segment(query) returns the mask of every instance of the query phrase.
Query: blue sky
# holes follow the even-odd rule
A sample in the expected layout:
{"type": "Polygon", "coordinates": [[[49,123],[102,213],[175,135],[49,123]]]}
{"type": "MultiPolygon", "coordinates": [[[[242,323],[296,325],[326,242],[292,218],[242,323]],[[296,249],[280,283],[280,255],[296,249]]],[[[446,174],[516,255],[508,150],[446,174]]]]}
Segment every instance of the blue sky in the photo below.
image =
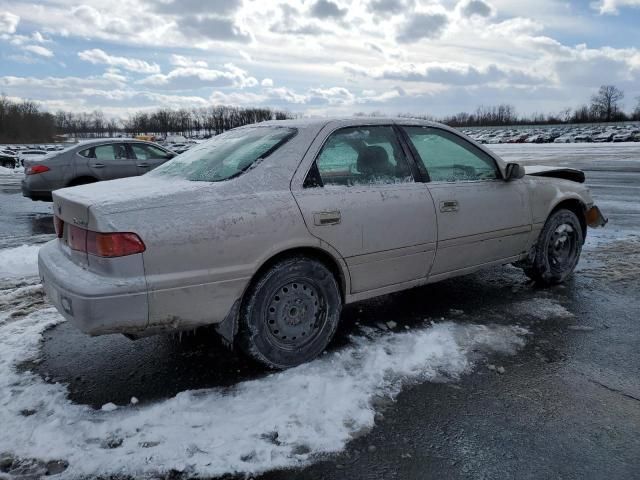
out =
{"type": "Polygon", "coordinates": [[[624,107],[630,112],[636,105],[640,87],[640,0],[535,1],[491,0],[95,0],[0,1],[0,91],[9,97],[35,100],[48,110],[90,111],[100,109],[110,116],[125,117],[133,111],[160,107],[196,108],[219,104],[269,106],[309,115],[340,115],[358,112],[410,113],[440,115],[472,110],[480,104],[511,103],[520,113],[557,112],[586,102],[602,83],[614,84],[625,91],[624,107]]]}

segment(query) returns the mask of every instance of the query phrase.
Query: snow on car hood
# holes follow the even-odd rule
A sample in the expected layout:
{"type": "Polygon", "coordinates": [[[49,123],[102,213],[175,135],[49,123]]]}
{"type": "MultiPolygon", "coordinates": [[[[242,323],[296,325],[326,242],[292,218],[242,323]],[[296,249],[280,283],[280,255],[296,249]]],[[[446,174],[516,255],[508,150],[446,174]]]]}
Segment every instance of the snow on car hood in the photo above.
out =
{"type": "Polygon", "coordinates": [[[558,167],[534,165],[526,165],[524,168],[527,175],[550,177],[563,179],[573,181],[579,183],[585,183],[585,175],[583,171],[567,167],[558,167]]]}

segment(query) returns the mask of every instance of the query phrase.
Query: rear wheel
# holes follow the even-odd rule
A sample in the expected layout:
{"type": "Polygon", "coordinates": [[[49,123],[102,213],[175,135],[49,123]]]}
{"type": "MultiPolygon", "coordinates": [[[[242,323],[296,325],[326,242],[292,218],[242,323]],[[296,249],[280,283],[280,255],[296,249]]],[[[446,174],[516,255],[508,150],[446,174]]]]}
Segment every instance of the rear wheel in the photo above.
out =
{"type": "Polygon", "coordinates": [[[572,274],[578,262],[584,240],[580,221],[574,212],[563,208],[552,213],[544,225],[535,248],[535,256],[532,261],[526,264],[523,268],[526,274],[538,283],[544,285],[552,285],[561,283],[572,274]]]}
{"type": "Polygon", "coordinates": [[[321,354],[330,342],[338,325],[342,304],[338,283],[329,269],[321,261],[301,256],[297,256],[277,262],[255,282],[247,293],[240,315],[238,342],[243,351],[254,359],[272,368],[282,369],[292,367],[309,361],[321,354]]]}

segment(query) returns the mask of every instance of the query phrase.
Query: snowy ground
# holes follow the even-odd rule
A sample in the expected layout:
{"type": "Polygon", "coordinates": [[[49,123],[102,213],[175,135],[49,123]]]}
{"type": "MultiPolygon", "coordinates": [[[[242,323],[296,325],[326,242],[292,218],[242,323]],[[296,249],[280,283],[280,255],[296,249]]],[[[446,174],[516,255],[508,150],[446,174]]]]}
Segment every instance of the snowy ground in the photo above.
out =
{"type": "MultiPolygon", "coordinates": [[[[105,404],[99,411],[69,402],[65,385],[48,383],[37,375],[15,368],[27,362],[37,362],[43,331],[63,321],[55,310],[46,306],[25,314],[24,298],[41,294],[35,278],[38,246],[24,246],[0,250],[0,277],[7,287],[0,299],[0,406],[0,422],[4,430],[0,450],[22,459],[63,460],[68,463],[67,476],[125,473],[138,475],[178,470],[197,475],[218,475],[230,472],[257,472],[279,467],[299,466],[320,454],[340,451],[352,437],[374,426],[375,400],[381,398],[393,399],[405,384],[428,381],[450,382],[473,370],[475,364],[488,353],[514,354],[525,342],[527,330],[517,326],[481,325],[448,321],[428,322],[414,329],[395,333],[366,327],[351,339],[351,344],[307,365],[238,384],[234,388],[186,391],[164,401],[140,407],[133,396],[130,405],[105,404]]],[[[534,301],[517,306],[522,312],[547,317],[563,317],[569,314],[560,306],[550,301],[534,301]]]]}
{"type": "MultiPolygon", "coordinates": [[[[628,430],[640,416],[623,402],[640,397],[636,358],[628,358],[629,341],[637,345],[637,325],[624,327],[629,310],[637,312],[635,294],[640,273],[639,199],[640,147],[621,146],[614,152],[592,145],[571,149],[564,145],[505,145],[498,151],[506,160],[524,159],[532,163],[565,162],[585,168],[597,200],[612,220],[610,227],[589,238],[575,283],[545,292],[534,289],[516,268],[507,267],[347,308],[344,327],[328,353],[312,363],[279,374],[246,369],[242,360],[223,350],[191,349],[153,338],[133,343],[116,336],[91,339],[76,333],[45,301],[37,276],[37,252],[42,241],[52,238],[47,204],[23,202],[12,173],[0,173],[0,411],[0,473],[40,475],[57,474],[61,479],[103,475],[136,476],[179,475],[204,477],[233,473],[257,473],[307,465],[313,477],[352,478],[386,463],[406,462],[415,469],[400,478],[420,478],[426,470],[441,478],[470,475],[475,478],[515,477],[519,468],[508,460],[488,471],[493,459],[484,449],[495,441],[494,432],[512,432],[508,445],[523,443],[536,460],[524,461],[532,469],[540,457],[546,460],[534,476],[558,477],[562,467],[547,472],[554,452],[545,452],[544,443],[554,443],[553,433],[538,445],[535,433],[517,434],[527,417],[511,406],[516,425],[478,425],[472,431],[487,431],[476,444],[472,437],[439,436],[443,413],[433,414],[443,402],[450,413],[463,401],[450,429],[465,429],[466,410],[483,409],[474,419],[491,418],[497,398],[538,398],[540,385],[553,386],[556,398],[569,395],[578,375],[625,395],[623,399],[593,397],[611,414],[620,410],[621,425],[609,417],[608,445],[625,445],[626,451],[616,450],[617,466],[602,464],[612,474],[638,470],[631,459],[640,457],[638,438],[629,437],[628,430]],[[624,338],[597,342],[587,347],[565,335],[591,335],[602,323],[607,322],[605,335],[621,332],[624,338]],[[403,426],[403,451],[392,459],[378,449],[392,443],[394,419],[403,426]],[[185,361],[201,377],[176,378],[179,365],[165,364],[167,356],[185,361]],[[529,383],[510,394],[509,383],[494,384],[509,377],[529,383]],[[441,465],[438,443],[450,451],[441,465]],[[481,384],[489,393],[483,405],[482,391],[481,384]],[[621,310],[614,315],[606,302],[621,310]],[[550,374],[557,358],[560,366],[550,374]],[[416,426],[421,433],[408,433],[416,426]]],[[[589,418],[587,427],[568,405],[554,410],[553,402],[538,399],[526,412],[543,410],[545,422],[533,419],[534,428],[544,431],[557,423],[571,432],[579,426],[587,429],[572,440],[576,444],[589,437],[588,458],[598,458],[589,448],[600,449],[598,420],[589,418]]],[[[557,439],[570,466],[572,446],[557,439]]],[[[581,386],[581,399],[577,403],[594,394],[581,386]]],[[[592,468],[583,478],[597,478],[598,468],[592,468]]],[[[591,403],[585,412],[598,412],[591,403]]],[[[299,478],[309,478],[302,469],[299,478]]]]}

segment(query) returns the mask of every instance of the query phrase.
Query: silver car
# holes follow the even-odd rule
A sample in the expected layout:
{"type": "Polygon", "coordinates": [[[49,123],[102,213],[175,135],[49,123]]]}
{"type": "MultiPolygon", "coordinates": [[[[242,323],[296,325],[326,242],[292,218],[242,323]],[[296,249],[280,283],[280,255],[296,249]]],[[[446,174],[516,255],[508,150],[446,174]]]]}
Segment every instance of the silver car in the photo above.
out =
{"type": "Polygon", "coordinates": [[[239,346],[251,357],[273,368],[285,368],[313,359],[326,348],[336,330],[343,305],[472,272],[488,266],[518,262],[527,274],[543,285],[563,282],[576,267],[588,226],[602,226],[606,223],[584,184],[584,174],[576,169],[539,167],[526,176],[522,165],[505,163],[493,153],[447,126],[408,119],[279,120],[231,130],[195,147],[144,176],[54,191],[53,196],[57,238],[40,249],[39,270],[46,293],[62,314],[84,332],[95,335],[121,332],[133,338],[160,332],[185,330],[212,324],[228,343],[239,346]]]}
{"type": "Polygon", "coordinates": [[[39,158],[24,157],[25,176],[22,182],[23,195],[34,200],[51,200],[51,191],[65,187],[81,185],[106,180],[142,175],[174,157],[175,153],[154,143],[127,139],[99,139],[81,142],[59,152],[44,152],[39,158]]]}

